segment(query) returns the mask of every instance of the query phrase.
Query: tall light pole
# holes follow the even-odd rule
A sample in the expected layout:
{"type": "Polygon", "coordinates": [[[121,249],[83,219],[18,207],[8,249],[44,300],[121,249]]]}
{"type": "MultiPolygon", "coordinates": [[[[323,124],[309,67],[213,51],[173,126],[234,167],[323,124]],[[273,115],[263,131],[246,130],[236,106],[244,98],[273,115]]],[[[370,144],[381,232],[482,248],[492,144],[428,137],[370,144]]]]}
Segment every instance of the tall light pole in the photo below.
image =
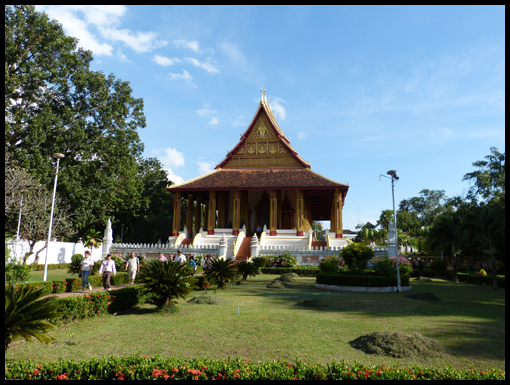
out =
{"type": "Polygon", "coordinates": [[[387,177],[381,174],[380,177],[382,176],[391,179],[392,183],[392,191],[393,207],[394,225],[395,233],[396,255],[396,263],[397,283],[397,292],[401,292],[400,278],[399,265],[398,240],[397,223],[395,206],[394,189],[395,181],[400,179],[399,178],[396,173],[396,170],[390,170],[386,173],[391,177],[387,177]]]}
{"type": "Polygon", "coordinates": [[[56,191],[58,177],[59,163],[60,159],[66,157],[60,153],[53,153],[53,157],[57,159],[56,171],[55,176],[51,210],[49,227],[47,244],[47,248],[45,262],[43,277],[43,281],[46,281],[47,277],[47,273],[48,257],[49,253],[51,236],[52,228],[52,224],[56,191]]]}

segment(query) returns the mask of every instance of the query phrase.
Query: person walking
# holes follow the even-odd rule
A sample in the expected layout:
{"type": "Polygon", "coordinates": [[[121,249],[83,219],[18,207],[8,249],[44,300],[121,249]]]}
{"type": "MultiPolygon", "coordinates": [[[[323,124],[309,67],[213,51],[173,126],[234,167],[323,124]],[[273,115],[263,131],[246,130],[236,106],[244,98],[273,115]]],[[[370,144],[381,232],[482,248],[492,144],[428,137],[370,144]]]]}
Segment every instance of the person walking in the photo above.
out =
{"type": "Polygon", "coordinates": [[[183,255],[181,250],[178,250],[178,255],[177,255],[175,260],[178,262],[185,264],[186,262],[186,257],[183,255]]]}
{"type": "Polygon", "coordinates": [[[115,262],[111,260],[111,254],[108,253],[105,260],[103,262],[100,267],[99,271],[99,275],[103,274],[102,279],[102,280],[104,291],[110,291],[110,277],[113,272],[113,274],[114,278],[116,275],[116,271],[115,262]]]}
{"type": "Polygon", "coordinates": [[[138,272],[139,274],[140,270],[140,266],[139,259],[136,257],[134,252],[131,253],[131,257],[127,262],[125,271],[126,269],[127,271],[129,266],[129,278],[131,281],[130,286],[134,286],[134,281],[136,277],[136,273],[138,272]]]}
{"type": "Polygon", "coordinates": [[[423,263],[421,259],[422,258],[419,258],[417,259],[418,263],[419,276],[422,277],[423,277],[423,263]]]}
{"type": "Polygon", "coordinates": [[[160,252],[160,255],[158,259],[163,262],[166,262],[168,260],[165,256],[163,252],[160,252]]]}
{"type": "Polygon", "coordinates": [[[82,288],[82,293],[86,291],[84,289],[88,287],[91,292],[92,288],[91,284],[88,280],[88,276],[89,277],[93,267],[93,262],[91,258],[91,254],[89,250],[85,251],[85,256],[82,260],[80,270],[81,270],[82,288]]]}

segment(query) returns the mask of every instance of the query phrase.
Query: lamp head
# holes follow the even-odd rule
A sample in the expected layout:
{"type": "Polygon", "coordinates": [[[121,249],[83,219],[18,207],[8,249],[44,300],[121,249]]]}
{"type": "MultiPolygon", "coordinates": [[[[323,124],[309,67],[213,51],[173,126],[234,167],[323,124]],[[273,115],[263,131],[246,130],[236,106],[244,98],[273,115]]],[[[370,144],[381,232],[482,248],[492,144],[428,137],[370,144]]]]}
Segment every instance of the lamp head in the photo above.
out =
{"type": "Polygon", "coordinates": [[[53,157],[57,159],[61,159],[65,157],[65,155],[61,153],[55,153],[54,152],[53,157]]]}
{"type": "Polygon", "coordinates": [[[391,176],[395,179],[398,180],[399,178],[397,174],[396,175],[396,170],[390,170],[386,173],[391,176]]]}

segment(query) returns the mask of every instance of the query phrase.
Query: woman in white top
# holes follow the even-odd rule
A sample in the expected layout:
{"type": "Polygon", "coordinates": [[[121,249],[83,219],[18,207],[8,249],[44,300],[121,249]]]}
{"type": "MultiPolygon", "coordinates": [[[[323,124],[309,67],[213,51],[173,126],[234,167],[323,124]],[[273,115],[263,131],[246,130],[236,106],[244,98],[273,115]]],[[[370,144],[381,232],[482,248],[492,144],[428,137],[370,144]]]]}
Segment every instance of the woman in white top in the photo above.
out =
{"type": "Polygon", "coordinates": [[[88,287],[91,292],[92,288],[92,287],[89,282],[88,279],[93,267],[93,262],[90,255],[90,251],[85,251],[85,256],[82,260],[81,264],[82,286],[82,292],[85,292],[85,288],[88,287]]]}

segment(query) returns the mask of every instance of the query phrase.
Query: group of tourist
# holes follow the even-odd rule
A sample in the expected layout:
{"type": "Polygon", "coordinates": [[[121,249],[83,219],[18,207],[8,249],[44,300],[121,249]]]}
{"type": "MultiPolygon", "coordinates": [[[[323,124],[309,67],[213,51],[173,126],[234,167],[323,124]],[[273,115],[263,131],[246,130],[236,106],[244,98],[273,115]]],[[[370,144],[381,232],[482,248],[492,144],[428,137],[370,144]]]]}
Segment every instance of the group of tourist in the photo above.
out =
{"type": "MultiPolygon", "coordinates": [[[[115,263],[111,258],[111,254],[108,253],[105,260],[101,263],[99,270],[99,274],[102,277],[103,291],[111,291],[110,282],[111,275],[116,276],[116,268],[115,263]]],[[[85,256],[82,260],[80,268],[80,275],[82,279],[82,291],[83,293],[87,287],[90,291],[93,289],[88,279],[93,268],[94,263],[92,260],[90,251],[85,251],[85,256]]],[[[187,261],[186,256],[179,249],[177,255],[173,256],[171,255],[167,258],[161,251],[159,259],[161,262],[172,261],[183,263],[183,264],[188,263],[192,268],[194,273],[197,269],[197,265],[194,256],[190,254],[189,261],[187,261]]],[[[132,251],[131,256],[127,261],[125,271],[129,270],[129,274],[130,286],[134,285],[136,274],[140,272],[140,262],[138,257],[132,251]]],[[[213,257],[210,253],[202,259],[201,265],[205,274],[212,267],[213,257]]]]}

